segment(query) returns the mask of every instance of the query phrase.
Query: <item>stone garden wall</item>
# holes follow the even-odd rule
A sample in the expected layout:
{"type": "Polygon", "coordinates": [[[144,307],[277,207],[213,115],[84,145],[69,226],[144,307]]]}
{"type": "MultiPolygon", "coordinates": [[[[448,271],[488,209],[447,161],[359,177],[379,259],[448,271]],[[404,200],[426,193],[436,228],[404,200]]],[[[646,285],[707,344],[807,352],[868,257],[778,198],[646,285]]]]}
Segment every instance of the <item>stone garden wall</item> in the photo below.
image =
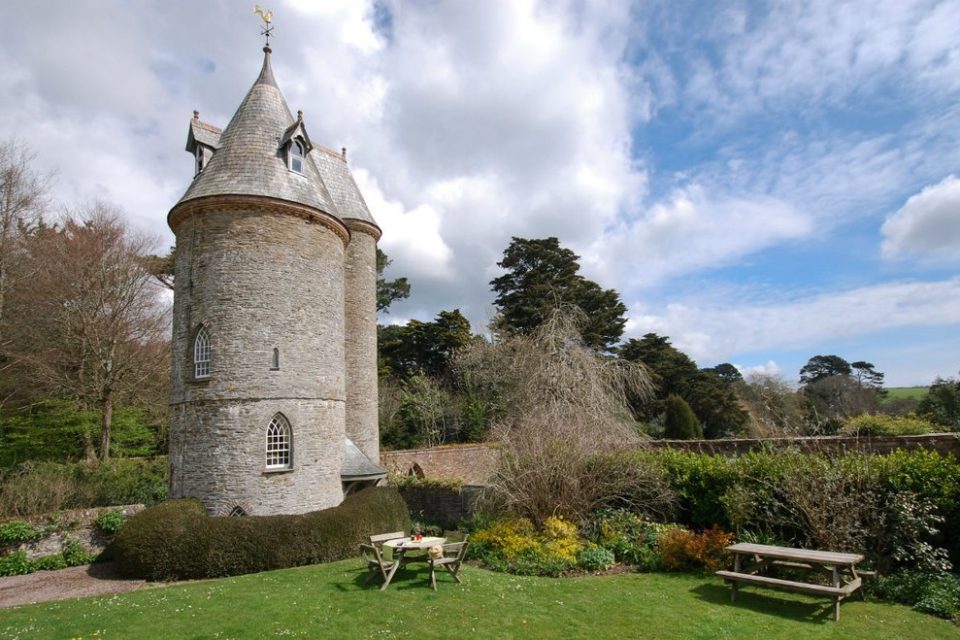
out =
{"type": "Polygon", "coordinates": [[[98,555],[104,551],[110,540],[95,524],[96,519],[103,513],[120,509],[126,519],[146,508],[141,504],[120,506],[84,509],[59,512],[53,515],[29,516],[13,518],[47,530],[47,534],[39,540],[0,549],[0,553],[11,551],[25,551],[28,558],[32,560],[45,556],[57,554],[63,551],[64,543],[69,539],[78,541],[81,547],[88,552],[98,555]]]}

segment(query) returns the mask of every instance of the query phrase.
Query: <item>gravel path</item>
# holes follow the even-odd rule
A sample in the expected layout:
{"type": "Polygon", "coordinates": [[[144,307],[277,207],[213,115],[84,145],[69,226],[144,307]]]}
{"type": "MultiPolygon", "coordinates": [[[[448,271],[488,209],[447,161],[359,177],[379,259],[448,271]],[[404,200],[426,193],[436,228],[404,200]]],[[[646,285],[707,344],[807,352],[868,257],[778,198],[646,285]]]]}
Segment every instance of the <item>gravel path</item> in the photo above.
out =
{"type": "Polygon", "coordinates": [[[0,608],[12,607],[27,604],[99,595],[105,595],[135,590],[145,585],[145,581],[120,578],[115,574],[112,563],[100,563],[74,567],[56,571],[39,571],[32,574],[0,578],[0,608]]]}

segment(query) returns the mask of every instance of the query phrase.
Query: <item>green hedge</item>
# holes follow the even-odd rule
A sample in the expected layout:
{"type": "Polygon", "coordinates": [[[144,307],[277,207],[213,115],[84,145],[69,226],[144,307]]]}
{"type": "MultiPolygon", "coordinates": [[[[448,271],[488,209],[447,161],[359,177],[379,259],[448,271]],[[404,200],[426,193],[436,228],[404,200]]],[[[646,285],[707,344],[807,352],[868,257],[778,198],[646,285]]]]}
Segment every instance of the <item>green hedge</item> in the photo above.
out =
{"type": "Polygon", "coordinates": [[[783,478],[803,476],[815,479],[830,477],[850,478],[849,490],[854,491],[856,482],[881,496],[880,505],[893,504],[898,493],[911,492],[943,518],[938,534],[929,541],[947,549],[955,566],[960,566],[960,463],[952,456],[944,456],[932,451],[897,451],[884,455],[850,454],[833,458],[796,452],[752,452],[739,457],[700,454],[668,449],[637,454],[636,460],[640,464],[661,466],[676,497],[675,520],[699,531],[716,524],[726,530],[748,529],[753,533],[767,534],[784,543],[805,544],[805,532],[798,523],[796,527],[782,525],[775,530],[765,529],[763,519],[785,521],[782,505],[783,478]],[[745,522],[736,522],[737,499],[748,503],[745,522]]]}
{"type": "Polygon", "coordinates": [[[186,579],[220,577],[332,561],[357,556],[359,544],[375,533],[409,529],[410,523],[407,507],[397,490],[386,488],[369,488],[347,497],[342,504],[334,508],[301,515],[234,517],[212,517],[207,515],[200,503],[192,500],[175,500],[162,503],[141,512],[128,520],[115,539],[113,549],[117,568],[123,575],[154,580],[186,579]]]}

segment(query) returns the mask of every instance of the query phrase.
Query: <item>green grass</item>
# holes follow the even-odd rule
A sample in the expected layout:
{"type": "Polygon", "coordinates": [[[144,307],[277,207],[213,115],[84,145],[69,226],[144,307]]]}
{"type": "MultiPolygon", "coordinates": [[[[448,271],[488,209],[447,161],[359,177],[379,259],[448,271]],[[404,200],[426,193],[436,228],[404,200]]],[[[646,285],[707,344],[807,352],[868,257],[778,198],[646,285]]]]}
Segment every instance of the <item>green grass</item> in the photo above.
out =
{"type": "Polygon", "coordinates": [[[67,601],[0,610],[0,638],[171,638],[388,638],[447,639],[521,638],[525,640],[588,638],[762,638],[766,640],[809,638],[879,639],[906,638],[957,638],[960,633],[955,625],[890,603],[853,601],[843,604],[840,623],[832,622],[827,601],[788,593],[744,587],[736,604],[729,603],[729,589],[718,578],[681,574],[635,574],[567,579],[521,577],[464,567],[462,586],[455,585],[447,574],[439,578],[438,592],[430,590],[425,570],[400,572],[387,592],[380,592],[377,584],[366,585],[359,561],[351,560],[331,564],[147,589],[120,595],[67,601]]]}
{"type": "Polygon", "coordinates": [[[892,400],[905,399],[911,399],[922,400],[928,393],[928,387],[922,386],[914,387],[895,387],[886,389],[887,395],[884,401],[888,402],[892,400]]]}

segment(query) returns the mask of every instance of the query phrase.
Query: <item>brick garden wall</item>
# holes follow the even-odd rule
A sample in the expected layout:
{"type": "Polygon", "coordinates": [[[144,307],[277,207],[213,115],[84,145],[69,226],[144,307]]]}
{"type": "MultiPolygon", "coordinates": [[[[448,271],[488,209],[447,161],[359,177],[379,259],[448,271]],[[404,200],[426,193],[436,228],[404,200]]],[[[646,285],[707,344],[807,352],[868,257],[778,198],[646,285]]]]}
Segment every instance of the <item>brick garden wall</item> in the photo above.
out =
{"type": "MultiPolygon", "coordinates": [[[[764,448],[782,449],[797,448],[804,452],[837,455],[852,452],[883,454],[899,449],[911,450],[928,449],[960,458],[960,434],[944,433],[915,436],[876,437],[808,437],[759,439],[683,440],[652,440],[649,444],[653,449],[672,448],[710,454],[733,456],[764,448]]],[[[426,478],[440,478],[459,479],[466,485],[485,485],[495,471],[498,455],[496,446],[488,444],[471,444],[412,450],[388,451],[381,453],[381,462],[389,470],[406,475],[417,467],[426,478]]]]}

